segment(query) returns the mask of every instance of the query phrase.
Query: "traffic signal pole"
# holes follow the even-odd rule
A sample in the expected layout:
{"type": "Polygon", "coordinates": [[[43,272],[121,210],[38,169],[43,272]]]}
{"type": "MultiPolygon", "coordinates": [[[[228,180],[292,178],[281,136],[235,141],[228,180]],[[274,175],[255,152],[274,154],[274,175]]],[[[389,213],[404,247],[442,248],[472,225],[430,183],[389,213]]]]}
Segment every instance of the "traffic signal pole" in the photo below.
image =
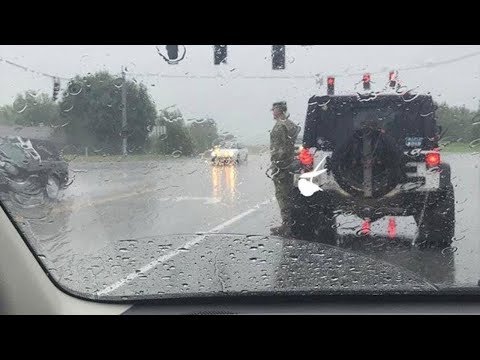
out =
{"type": "Polygon", "coordinates": [[[127,154],[127,131],[126,133],[127,127],[126,101],[127,89],[126,78],[124,69],[122,66],[122,77],[123,81],[122,86],[122,137],[122,152],[125,157],[127,154]]]}

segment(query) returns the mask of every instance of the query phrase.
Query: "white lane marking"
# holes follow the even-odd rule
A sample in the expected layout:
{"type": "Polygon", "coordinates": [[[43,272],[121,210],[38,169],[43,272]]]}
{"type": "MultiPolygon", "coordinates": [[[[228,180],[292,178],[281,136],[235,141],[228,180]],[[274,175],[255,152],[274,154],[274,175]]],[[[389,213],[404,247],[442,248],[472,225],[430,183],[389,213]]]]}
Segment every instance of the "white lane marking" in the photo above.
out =
{"type": "Polygon", "coordinates": [[[171,198],[161,198],[163,199],[161,200],[166,199],[166,201],[172,200],[176,202],[185,201],[204,201],[206,205],[207,204],[213,204],[221,202],[221,199],[216,197],[195,197],[179,196],[181,197],[171,198]]]}
{"type": "MultiPolygon", "coordinates": [[[[74,200],[79,196],[70,195],[63,198],[74,202],[71,206],[65,206],[54,209],[53,213],[58,213],[64,211],[68,209],[75,210],[79,210],[85,208],[103,204],[115,201],[123,200],[130,197],[138,195],[143,195],[148,193],[157,191],[157,189],[148,189],[144,190],[140,190],[132,193],[128,193],[101,198],[95,199],[90,199],[83,201],[78,201],[74,200]]],[[[216,204],[221,202],[221,198],[213,197],[191,197],[182,196],[178,197],[167,197],[157,198],[154,200],[161,202],[166,202],[170,201],[174,202],[189,201],[203,201],[204,205],[216,204]]]]}
{"type": "Polygon", "coordinates": [[[118,281],[97,292],[96,295],[99,296],[106,295],[110,293],[154,268],[159,264],[172,258],[179,254],[186,249],[188,249],[204,240],[209,233],[214,233],[220,231],[247,216],[258,210],[260,206],[268,204],[271,200],[267,200],[254,206],[253,208],[249,209],[211,229],[205,233],[206,234],[197,236],[175,250],[156,259],[118,281]]]}

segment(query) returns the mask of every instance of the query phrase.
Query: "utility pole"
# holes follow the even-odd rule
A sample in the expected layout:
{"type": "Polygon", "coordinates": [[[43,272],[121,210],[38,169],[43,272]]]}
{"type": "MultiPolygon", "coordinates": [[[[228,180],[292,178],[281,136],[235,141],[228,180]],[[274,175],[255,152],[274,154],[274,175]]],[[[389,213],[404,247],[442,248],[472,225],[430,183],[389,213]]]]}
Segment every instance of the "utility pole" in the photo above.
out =
{"type": "Polygon", "coordinates": [[[122,86],[122,137],[122,152],[125,157],[127,154],[127,115],[126,111],[127,101],[127,88],[125,72],[123,66],[122,69],[122,77],[123,81],[122,86]]]}

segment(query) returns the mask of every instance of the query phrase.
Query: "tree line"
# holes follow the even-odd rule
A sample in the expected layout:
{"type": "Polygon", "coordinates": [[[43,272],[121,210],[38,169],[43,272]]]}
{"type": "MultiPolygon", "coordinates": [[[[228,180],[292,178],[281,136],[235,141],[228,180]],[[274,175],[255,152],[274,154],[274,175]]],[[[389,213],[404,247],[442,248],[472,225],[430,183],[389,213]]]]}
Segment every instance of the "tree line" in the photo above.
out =
{"type": "Polygon", "coordinates": [[[463,143],[469,143],[480,138],[480,102],[479,104],[479,108],[475,111],[469,109],[464,106],[449,106],[445,101],[437,106],[436,114],[438,121],[438,125],[441,125],[444,133],[444,140],[447,141],[463,143]]]}
{"type": "Polygon", "coordinates": [[[121,90],[125,85],[127,92],[127,126],[128,152],[132,154],[147,153],[169,154],[176,152],[187,156],[197,154],[208,150],[215,139],[219,137],[216,122],[212,119],[194,119],[186,122],[179,110],[158,110],[145,85],[110,74],[104,71],[83,77],[77,76],[68,83],[60,100],[56,102],[47,94],[29,90],[17,95],[13,104],[0,107],[0,124],[24,126],[49,126],[56,132],[63,135],[68,146],[67,153],[84,153],[86,146],[95,153],[106,154],[120,154],[122,146],[122,103],[121,90]],[[164,127],[165,133],[158,134],[158,129],[164,127]]]}

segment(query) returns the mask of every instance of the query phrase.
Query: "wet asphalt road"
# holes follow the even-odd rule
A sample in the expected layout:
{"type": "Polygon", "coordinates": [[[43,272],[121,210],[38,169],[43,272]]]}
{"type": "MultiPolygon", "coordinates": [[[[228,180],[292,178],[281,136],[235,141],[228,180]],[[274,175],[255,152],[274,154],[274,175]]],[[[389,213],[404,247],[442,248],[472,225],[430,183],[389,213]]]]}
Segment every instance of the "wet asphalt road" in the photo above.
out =
{"type": "MultiPolygon", "coordinates": [[[[148,271],[167,266],[178,267],[207,240],[200,233],[228,233],[260,236],[249,239],[265,239],[269,234],[269,229],[279,223],[279,210],[273,198],[273,185],[265,174],[268,164],[268,156],[250,155],[249,162],[238,166],[214,167],[201,159],[164,159],[157,161],[100,163],[70,163],[70,169],[75,181],[64,192],[59,202],[48,206],[19,209],[7,201],[6,204],[38,251],[44,255],[52,272],[67,285],[88,292],[101,291],[110,288],[109,293],[120,295],[129,287],[120,281],[136,271],[139,266],[148,266],[148,271]],[[192,249],[181,251],[185,244],[193,245],[192,249]],[[165,236],[173,234],[190,234],[190,236],[165,236]],[[122,265],[108,266],[116,261],[122,265]],[[137,256],[131,256],[135,247],[137,256]]],[[[456,287],[476,287],[480,277],[480,156],[467,154],[444,155],[444,159],[451,164],[456,200],[456,227],[453,248],[447,251],[422,251],[410,246],[416,230],[414,218],[397,218],[397,239],[387,238],[387,218],[372,224],[372,237],[359,239],[353,235],[361,227],[361,219],[350,216],[337,218],[338,232],[338,245],[350,251],[401,266],[441,288],[456,287]]],[[[154,294],[166,291],[162,286],[153,284],[144,292],[154,294]]],[[[169,281],[179,283],[182,273],[175,279],[167,276],[169,281]]],[[[128,292],[136,292],[143,288],[141,284],[128,292]]]]}

